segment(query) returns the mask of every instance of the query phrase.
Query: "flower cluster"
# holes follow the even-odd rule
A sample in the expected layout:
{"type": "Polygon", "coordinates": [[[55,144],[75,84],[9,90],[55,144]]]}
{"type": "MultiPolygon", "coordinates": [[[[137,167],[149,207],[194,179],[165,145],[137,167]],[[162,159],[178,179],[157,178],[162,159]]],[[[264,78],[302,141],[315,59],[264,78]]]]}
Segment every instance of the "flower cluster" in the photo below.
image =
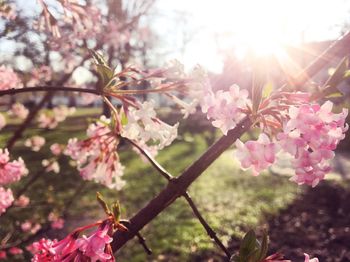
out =
{"type": "Polygon", "coordinates": [[[16,102],[18,103],[13,104],[11,108],[8,113],[12,116],[17,117],[20,119],[24,119],[28,116],[29,112],[29,111],[23,104],[16,102]]]}
{"type": "Polygon", "coordinates": [[[19,78],[12,68],[9,68],[3,65],[1,66],[0,67],[0,90],[6,90],[12,88],[20,88],[21,86],[21,82],[19,78]]]}
{"type": "Polygon", "coordinates": [[[26,147],[30,147],[32,151],[38,152],[42,147],[45,143],[46,142],[44,137],[40,136],[34,136],[25,140],[24,144],[26,147]]]}
{"type": "Polygon", "coordinates": [[[239,89],[238,85],[234,85],[230,87],[229,91],[224,91],[220,90],[215,93],[211,90],[207,90],[201,102],[201,106],[203,113],[207,113],[207,118],[212,120],[212,125],[220,129],[226,135],[229,130],[235,128],[237,124],[246,116],[244,109],[251,103],[248,97],[248,91],[239,89]]]}
{"type": "Polygon", "coordinates": [[[41,112],[37,120],[39,124],[39,127],[44,128],[52,129],[56,127],[61,122],[65,120],[68,116],[73,114],[75,112],[75,108],[74,107],[68,108],[68,107],[64,105],[59,105],[61,106],[56,107],[51,111],[49,111],[41,112]]]}
{"type": "Polygon", "coordinates": [[[177,133],[178,123],[173,126],[167,124],[160,120],[156,117],[156,113],[154,109],[154,101],[152,100],[140,104],[140,108],[130,108],[127,114],[128,118],[128,122],[123,128],[122,132],[122,136],[135,141],[143,144],[150,143],[154,146],[159,150],[171,144],[173,140],[177,137],[177,133]]]}
{"type": "Polygon", "coordinates": [[[244,144],[239,140],[236,142],[237,150],[236,154],[243,168],[247,168],[252,167],[255,174],[257,174],[271,165],[275,162],[275,155],[280,151],[289,154],[292,159],[291,164],[295,171],[295,175],[291,179],[299,184],[306,184],[314,187],[320,182],[331,169],[330,165],[330,161],[334,156],[334,151],[339,143],[345,136],[348,126],[345,122],[348,111],[346,108],[339,114],[332,113],[333,102],[327,101],[321,106],[317,104],[302,104],[299,106],[291,106],[286,114],[289,120],[283,122],[282,131],[277,134],[275,141],[271,142],[266,134],[262,133],[257,141],[249,141],[244,144]]]}
{"type": "Polygon", "coordinates": [[[244,144],[239,140],[236,141],[237,152],[236,156],[241,163],[241,167],[245,169],[252,167],[254,175],[258,175],[261,171],[267,168],[272,165],[275,161],[275,157],[277,149],[276,143],[271,142],[269,138],[266,134],[262,133],[257,141],[249,141],[244,144]]]}
{"type": "Polygon", "coordinates": [[[111,235],[113,231],[112,227],[112,223],[106,220],[99,225],[97,229],[88,237],[84,235],[80,238],[79,235],[85,228],[78,229],[60,241],[47,239],[41,239],[40,241],[33,243],[31,247],[29,248],[34,255],[31,262],[58,261],[90,261],[94,262],[98,261],[102,262],[115,261],[110,244],[112,241],[111,235]]]}
{"type": "Polygon", "coordinates": [[[8,207],[11,206],[14,200],[13,195],[11,189],[6,189],[0,186],[0,215],[5,212],[8,207]]]}
{"type": "Polygon", "coordinates": [[[124,167],[120,164],[118,155],[116,151],[119,142],[116,136],[109,127],[110,121],[103,116],[98,122],[90,125],[87,130],[87,134],[88,138],[82,141],[80,141],[75,138],[70,139],[65,150],[65,154],[69,156],[76,161],[78,169],[83,179],[90,180],[100,183],[110,188],[114,188],[119,190],[123,187],[125,183],[122,178],[124,167]]]}
{"type": "Polygon", "coordinates": [[[28,171],[22,159],[20,158],[17,160],[10,161],[10,158],[9,153],[7,149],[0,149],[0,185],[6,185],[20,180],[20,178],[28,173],[28,171]]]}

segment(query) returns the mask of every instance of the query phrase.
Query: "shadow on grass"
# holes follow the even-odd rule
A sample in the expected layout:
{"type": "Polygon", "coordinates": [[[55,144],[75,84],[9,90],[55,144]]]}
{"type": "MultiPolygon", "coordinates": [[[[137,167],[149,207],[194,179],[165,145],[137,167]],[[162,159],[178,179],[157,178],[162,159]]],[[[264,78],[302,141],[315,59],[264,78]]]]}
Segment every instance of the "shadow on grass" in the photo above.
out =
{"type": "Polygon", "coordinates": [[[350,181],[343,181],[339,184],[328,181],[324,181],[315,188],[309,188],[292,203],[283,210],[276,216],[270,217],[267,221],[271,243],[270,248],[271,252],[281,251],[285,256],[293,261],[303,261],[303,252],[318,257],[321,262],[343,262],[350,261],[350,181]]]}

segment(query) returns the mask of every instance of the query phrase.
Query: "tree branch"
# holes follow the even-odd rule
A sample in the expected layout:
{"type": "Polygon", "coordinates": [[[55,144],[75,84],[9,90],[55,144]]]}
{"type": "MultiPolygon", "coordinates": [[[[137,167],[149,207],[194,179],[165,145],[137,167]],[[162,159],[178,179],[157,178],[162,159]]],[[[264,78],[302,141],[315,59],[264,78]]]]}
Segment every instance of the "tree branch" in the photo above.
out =
{"type": "Polygon", "coordinates": [[[0,96],[9,95],[13,95],[21,93],[30,92],[49,91],[65,91],[74,92],[89,93],[93,94],[100,95],[99,91],[94,89],[78,88],[74,87],[56,86],[37,86],[35,87],[27,87],[15,89],[14,88],[0,91],[0,96]]]}
{"type": "Polygon", "coordinates": [[[246,131],[251,127],[251,121],[246,117],[236,128],[229,131],[227,135],[222,137],[214,144],[196,161],[189,167],[177,178],[173,178],[171,183],[164,189],[142,209],[130,219],[130,223],[128,232],[117,231],[114,235],[114,240],[112,244],[113,251],[116,251],[125,244],[128,240],[132,238],[147,224],[151,221],[179,197],[185,194],[187,189],[202,173],[206,169],[227,149],[246,131]]]}

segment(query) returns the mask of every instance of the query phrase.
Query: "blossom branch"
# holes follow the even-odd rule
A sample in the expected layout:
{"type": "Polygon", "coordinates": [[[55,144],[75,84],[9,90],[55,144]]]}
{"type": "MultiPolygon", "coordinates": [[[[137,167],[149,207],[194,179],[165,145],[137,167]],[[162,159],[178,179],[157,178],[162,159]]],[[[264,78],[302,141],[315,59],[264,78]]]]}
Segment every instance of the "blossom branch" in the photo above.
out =
{"type": "MultiPolygon", "coordinates": [[[[180,196],[184,194],[189,185],[199,177],[202,173],[205,170],[228,148],[244,133],[249,129],[252,123],[247,117],[242,122],[233,129],[228,132],[227,136],[223,136],[215,143],[196,161],[183,172],[179,177],[174,179],[174,183],[169,183],[166,188],[165,188],[142,209],[130,219],[130,226],[128,232],[117,232],[113,235],[114,240],[112,243],[113,252],[119,249],[127,242],[136,235],[136,233],[149,223],[180,196]]],[[[329,57],[338,54],[350,40],[350,33],[347,33],[344,37],[339,40],[329,48],[303,71],[296,79],[298,79],[298,84],[305,83],[312,76],[320,70],[327,62],[329,57]]],[[[287,87],[284,85],[282,89],[287,87]]]]}

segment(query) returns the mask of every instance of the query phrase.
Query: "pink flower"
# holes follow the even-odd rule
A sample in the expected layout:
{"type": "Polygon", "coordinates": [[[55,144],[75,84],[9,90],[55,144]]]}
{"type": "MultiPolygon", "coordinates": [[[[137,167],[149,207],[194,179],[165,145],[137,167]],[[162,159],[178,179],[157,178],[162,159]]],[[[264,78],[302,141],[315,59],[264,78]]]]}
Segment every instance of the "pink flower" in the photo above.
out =
{"type": "Polygon", "coordinates": [[[82,238],[78,238],[79,233],[83,230],[82,228],[78,229],[60,241],[58,243],[56,240],[52,241],[48,239],[42,239],[38,242],[34,242],[32,246],[27,247],[34,255],[32,262],[55,261],[67,262],[74,261],[88,261],[97,262],[95,261],[105,262],[109,261],[111,262],[115,261],[112,252],[110,245],[112,238],[107,234],[111,233],[111,224],[108,222],[103,222],[98,228],[90,237],[83,236],[82,238]]]}
{"type": "Polygon", "coordinates": [[[42,160],[42,164],[45,168],[46,166],[45,171],[47,172],[51,172],[51,171],[57,174],[60,172],[60,166],[58,162],[53,159],[49,160],[45,159],[42,160]]]}
{"type": "Polygon", "coordinates": [[[23,104],[16,102],[18,103],[13,104],[9,112],[8,111],[9,115],[11,115],[17,117],[21,119],[25,119],[29,113],[29,110],[26,108],[25,108],[23,104]]]}
{"type": "Polygon", "coordinates": [[[155,110],[154,111],[155,102],[152,100],[140,104],[138,109],[130,108],[127,114],[128,120],[127,124],[123,126],[122,136],[135,141],[141,144],[150,143],[154,146],[159,150],[171,144],[177,137],[177,133],[178,123],[173,126],[167,124],[157,118],[155,110]]]}
{"type": "Polygon", "coordinates": [[[14,200],[13,195],[11,189],[7,189],[7,190],[2,187],[0,187],[0,215],[5,212],[8,207],[12,204],[14,200]]]}
{"type": "Polygon", "coordinates": [[[55,143],[51,145],[50,148],[52,154],[56,156],[60,155],[63,151],[64,145],[61,145],[57,143],[55,143]]]}
{"type": "Polygon", "coordinates": [[[103,117],[95,124],[91,124],[87,131],[88,138],[82,141],[79,141],[75,138],[69,140],[64,154],[68,155],[77,162],[78,169],[82,177],[87,180],[93,180],[110,188],[121,189],[125,183],[121,178],[123,174],[124,167],[120,164],[118,155],[116,151],[119,142],[115,135],[109,127],[109,120],[103,117]]]}
{"type": "Polygon", "coordinates": [[[52,212],[48,215],[48,220],[53,223],[51,223],[51,228],[56,229],[62,229],[64,226],[65,220],[61,218],[57,217],[57,215],[52,212]]]}
{"type": "Polygon", "coordinates": [[[319,262],[318,258],[314,258],[310,259],[309,255],[305,253],[304,252],[305,260],[304,262],[319,262]]]}
{"type": "Polygon", "coordinates": [[[45,143],[46,141],[44,137],[38,136],[33,136],[33,137],[26,139],[24,145],[27,147],[31,147],[32,151],[38,152],[45,143]]]}
{"type": "Polygon", "coordinates": [[[28,81],[28,85],[30,86],[34,86],[40,84],[40,83],[43,84],[51,80],[52,78],[52,70],[49,66],[43,65],[38,68],[34,68],[32,71],[32,78],[28,81]]]}
{"type": "Polygon", "coordinates": [[[277,137],[279,144],[284,151],[289,153],[294,159],[291,163],[295,170],[295,176],[291,179],[299,184],[306,184],[314,187],[321,181],[330,170],[330,161],[334,156],[334,151],[338,144],[345,136],[348,126],[345,122],[346,117],[348,113],[347,109],[343,109],[342,113],[338,114],[332,113],[333,102],[327,101],[321,106],[316,104],[310,105],[305,104],[298,107],[291,107],[288,112],[289,120],[283,125],[283,132],[278,134],[277,137]]]}
{"type": "Polygon", "coordinates": [[[8,258],[7,257],[7,255],[5,251],[0,251],[0,260],[8,258]]]}
{"type": "Polygon", "coordinates": [[[27,220],[26,222],[25,220],[25,222],[21,224],[21,228],[23,232],[29,232],[32,227],[32,223],[31,222],[27,220]]]}
{"type": "Polygon", "coordinates": [[[58,218],[58,219],[52,222],[51,224],[51,228],[56,229],[62,229],[64,226],[65,220],[61,218],[58,218]]]}
{"type": "Polygon", "coordinates": [[[41,112],[37,120],[39,124],[39,127],[44,128],[52,129],[56,127],[59,123],[65,120],[68,116],[73,114],[75,112],[75,108],[74,107],[68,108],[68,107],[64,105],[59,105],[61,106],[56,107],[51,111],[41,112]]]}
{"type": "Polygon", "coordinates": [[[45,262],[56,261],[54,260],[53,259],[53,254],[55,254],[55,252],[53,246],[58,241],[54,240],[46,239],[43,238],[37,242],[35,242],[31,245],[26,248],[27,250],[31,252],[34,256],[31,261],[34,262],[45,262]]]}
{"type": "Polygon", "coordinates": [[[16,247],[11,247],[13,248],[10,248],[8,252],[13,255],[16,255],[24,253],[22,252],[24,251],[20,248],[16,247]]]}
{"type": "Polygon", "coordinates": [[[202,109],[203,113],[207,113],[207,118],[212,120],[212,125],[220,129],[226,135],[229,130],[235,128],[237,124],[245,117],[245,113],[241,112],[245,107],[251,103],[248,97],[248,91],[243,89],[242,91],[236,84],[230,87],[229,91],[225,91],[219,90],[215,94],[210,90],[207,91],[202,99],[201,104],[202,109]]]}
{"type": "Polygon", "coordinates": [[[3,150],[4,149],[0,149],[0,185],[4,185],[12,183],[20,180],[20,178],[28,173],[28,172],[22,159],[20,158],[11,162],[10,163],[9,153],[7,149],[3,150]]]}
{"type": "Polygon", "coordinates": [[[267,168],[272,165],[275,161],[275,157],[277,150],[277,146],[271,142],[267,135],[263,133],[261,133],[257,141],[249,141],[244,144],[239,140],[236,141],[236,146],[237,148],[236,155],[240,162],[242,168],[246,169],[252,167],[253,167],[253,174],[257,175],[263,170],[267,168]]]}
{"type": "Polygon", "coordinates": [[[92,262],[101,261],[114,261],[113,255],[109,252],[111,251],[106,250],[106,246],[107,246],[112,242],[113,238],[111,238],[108,234],[109,229],[110,231],[110,225],[107,224],[99,227],[98,230],[89,237],[83,236],[84,237],[78,239],[77,241],[79,246],[79,250],[83,252],[84,255],[90,258],[92,262]]]}
{"type": "Polygon", "coordinates": [[[12,88],[19,88],[21,87],[21,83],[20,80],[17,75],[13,70],[12,68],[9,68],[3,65],[1,66],[0,67],[0,90],[6,90],[12,88]]]}
{"type": "Polygon", "coordinates": [[[37,121],[39,123],[39,127],[43,128],[52,129],[56,127],[57,127],[58,123],[53,115],[48,112],[43,112],[39,114],[37,121]]]}
{"type": "Polygon", "coordinates": [[[41,225],[38,223],[37,223],[31,228],[30,233],[33,234],[37,233],[41,228],[41,225]]]}
{"type": "Polygon", "coordinates": [[[30,201],[29,197],[22,195],[21,195],[15,202],[14,204],[19,207],[24,207],[28,206],[28,205],[30,201]]]}

